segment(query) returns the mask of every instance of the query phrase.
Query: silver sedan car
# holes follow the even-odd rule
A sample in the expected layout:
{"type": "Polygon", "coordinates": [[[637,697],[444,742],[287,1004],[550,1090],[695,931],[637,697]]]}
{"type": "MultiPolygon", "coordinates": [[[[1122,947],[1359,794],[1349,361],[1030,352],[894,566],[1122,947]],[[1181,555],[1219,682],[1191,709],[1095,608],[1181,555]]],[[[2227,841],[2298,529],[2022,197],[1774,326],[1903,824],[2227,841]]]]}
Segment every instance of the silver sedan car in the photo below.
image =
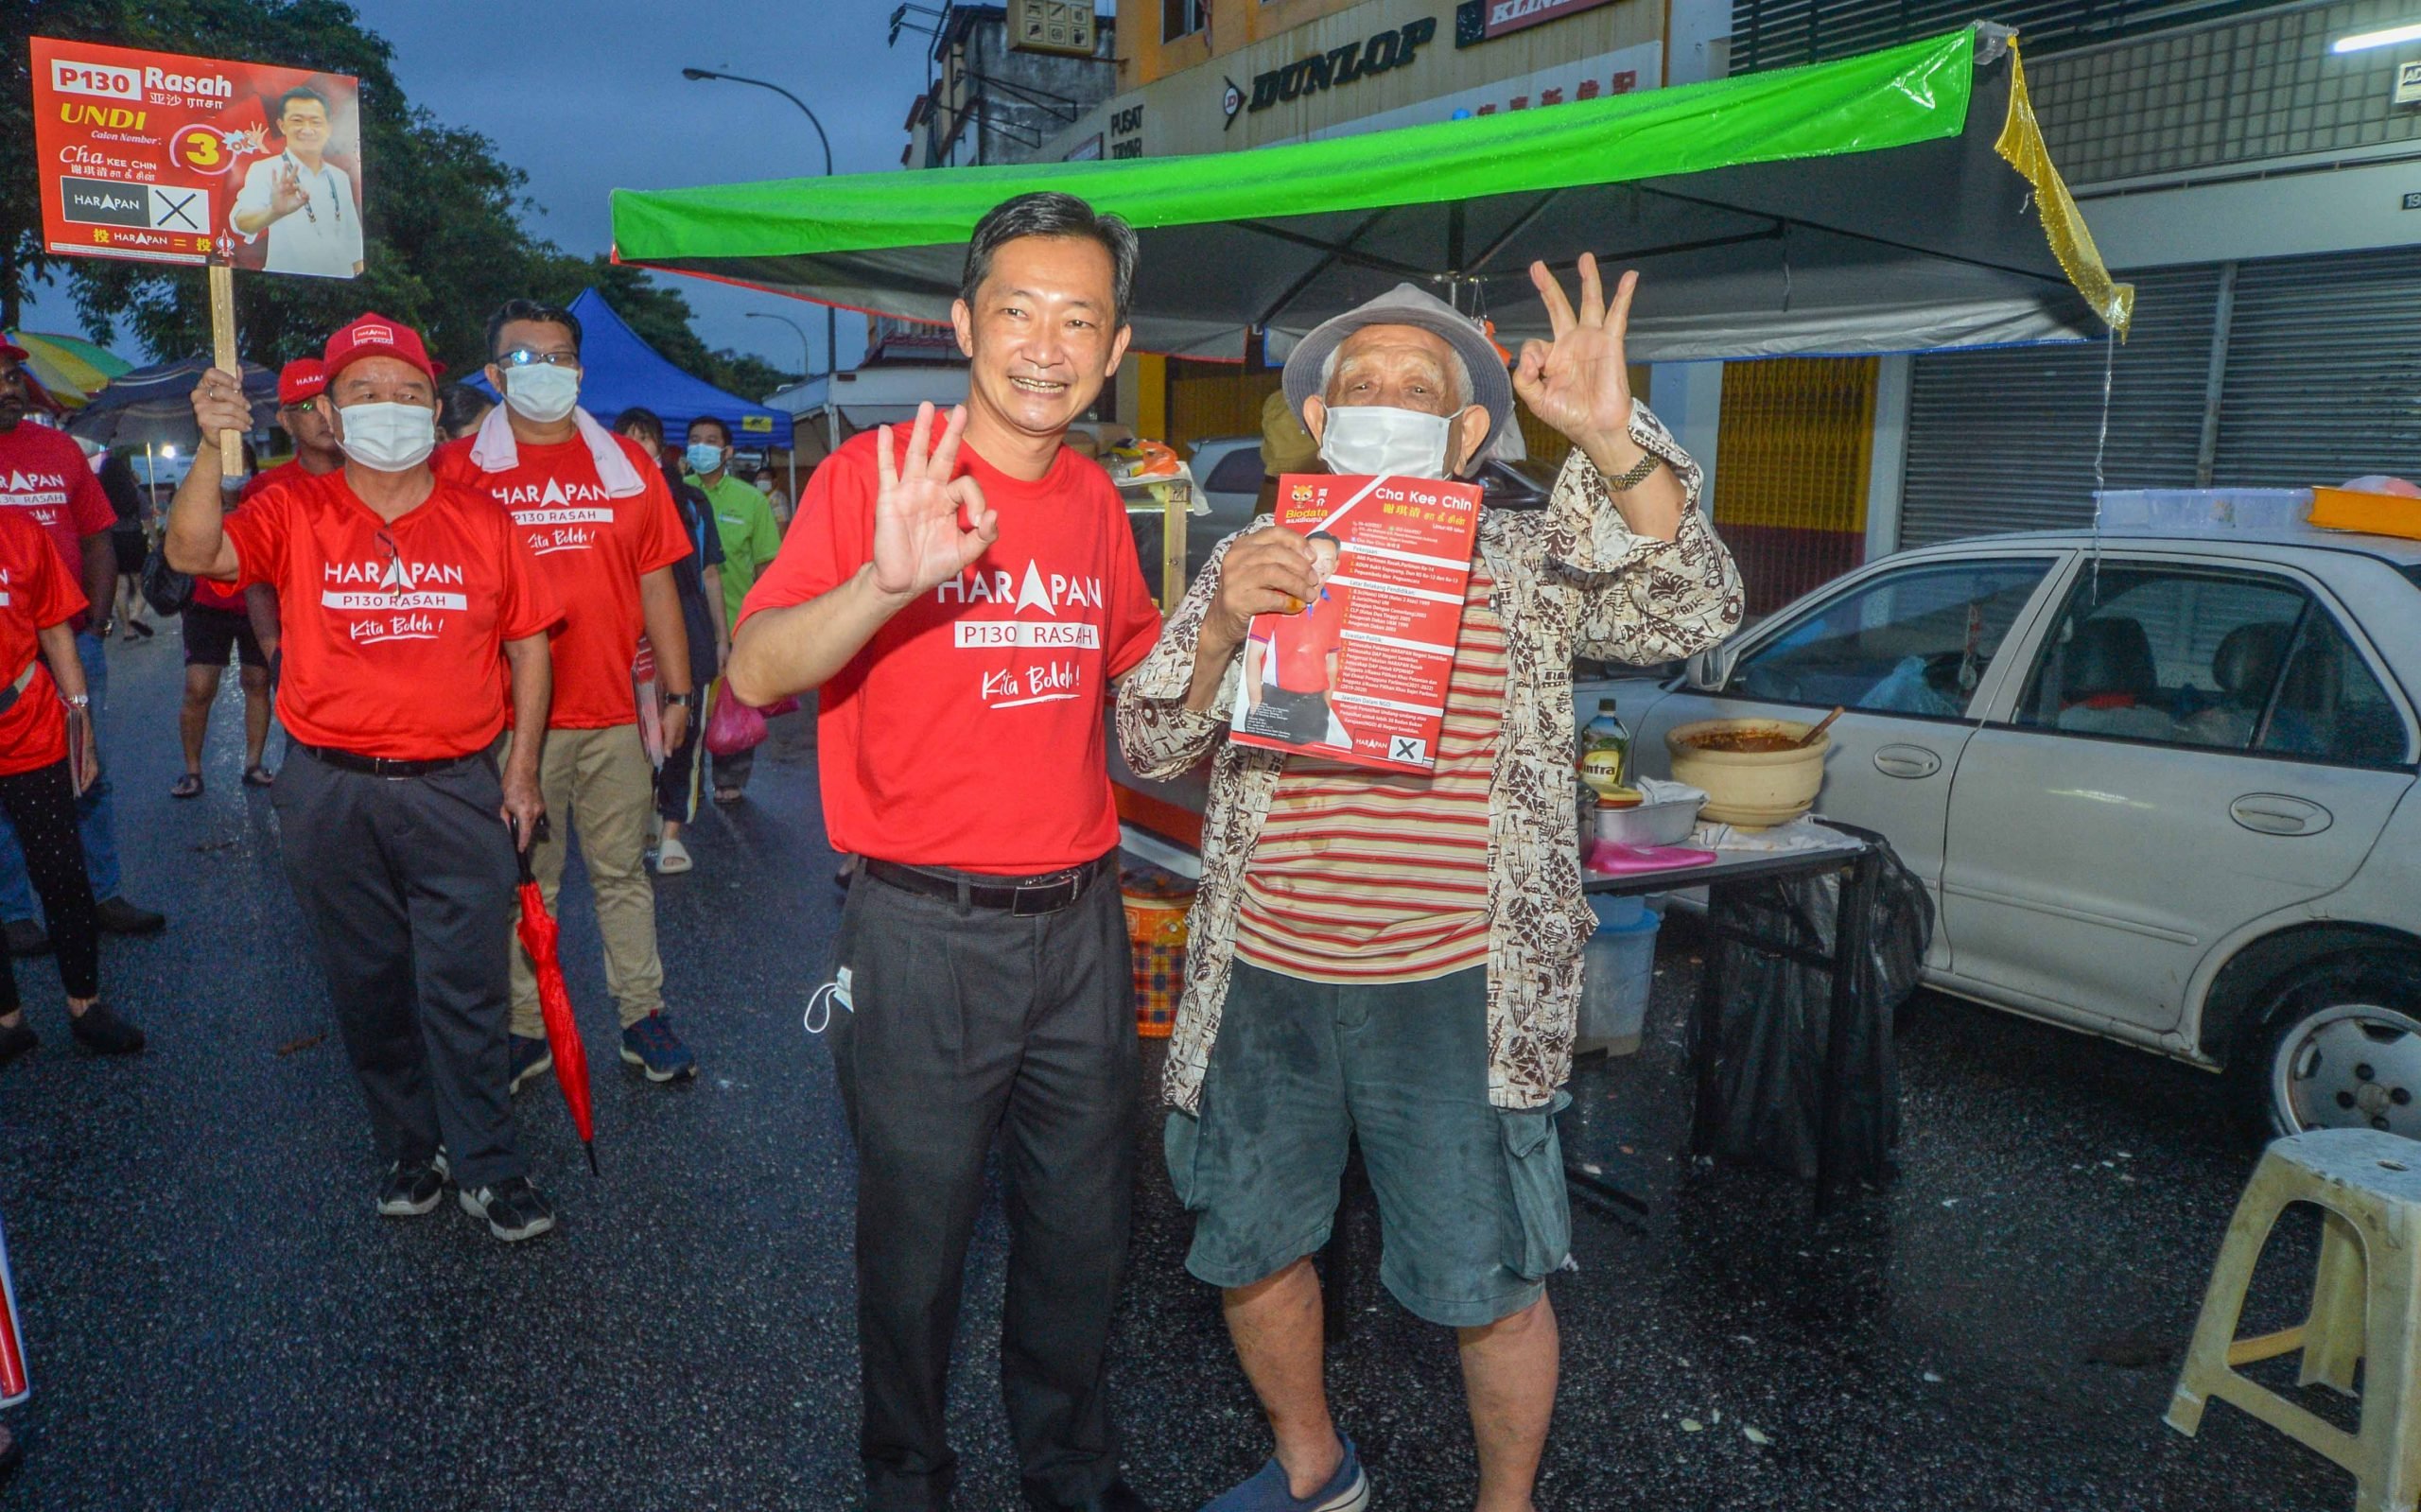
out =
{"type": "Polygon", "coordinates": [[[1648,773],[1664,774],[1664,732],[1692,720],[1747,715],[1809,720],[1841,704],[1818,811],[1883,832],[1932,894],[1938,920],[1925,975],[1942,991],[2190,1062],[2230,1077],[2250,1131],[2267,1135],[2327,1126],[2368,1127],[2421,1138],[2421,542],[2335,531],[2196,531],[1994,536],[1892,555],[1829,583],[1668,677],[1581,681],[1575,689],[1582,720],[1614,696],[1648,773]]]}

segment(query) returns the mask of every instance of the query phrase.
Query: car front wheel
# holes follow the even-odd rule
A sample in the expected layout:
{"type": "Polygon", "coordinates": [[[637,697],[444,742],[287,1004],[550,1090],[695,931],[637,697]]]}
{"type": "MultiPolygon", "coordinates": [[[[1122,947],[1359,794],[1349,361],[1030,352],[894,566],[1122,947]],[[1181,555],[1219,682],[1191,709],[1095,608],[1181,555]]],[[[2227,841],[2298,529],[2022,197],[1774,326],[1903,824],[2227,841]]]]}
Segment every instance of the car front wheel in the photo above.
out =
{"type": "Polygon", "coordinates": [[[2273,994],[2244,1055],[2236,1057],[2240,1106],[2250,1129],[2264,1139],[2324,1128],[2364,1128],[2421,1139],[2421,959],[2380,952],[2334,958],[2295,972],[2273,994]]]}

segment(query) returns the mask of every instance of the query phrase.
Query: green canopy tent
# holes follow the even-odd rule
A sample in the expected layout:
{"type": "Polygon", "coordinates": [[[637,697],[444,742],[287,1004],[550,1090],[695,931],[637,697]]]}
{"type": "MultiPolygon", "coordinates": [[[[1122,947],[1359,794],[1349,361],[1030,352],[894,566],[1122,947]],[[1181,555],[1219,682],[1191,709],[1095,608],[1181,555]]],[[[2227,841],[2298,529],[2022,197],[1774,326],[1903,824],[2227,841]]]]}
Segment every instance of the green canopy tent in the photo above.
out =
{"type": "Polygon", "coordinates": [[[1238,357],[1247,328],[1268,331],[1274,356],[1325,317],[1409,278],[1494,320],[1505,342],[1545,334],[1545,316],[1524,271],[1534,258],[1565,268],[1583,251],[1643,273],[1630,350],[1637,361],[1912,351],[2124,334],[2133,289],[2112,282],[2042,145],[2011,33],[1981,26],[1850,60],[1645,93],[1228,154],[897,172],[659,191],[614,192],[615,252],[621,261],[740,283],[853,309],[926,321],[947,320],[972,228],[988,208],[1018,192],[1060,188],[1125,217],[1141,235],[1133,315],[1138,349],[1193,356],[1238,357]]]}

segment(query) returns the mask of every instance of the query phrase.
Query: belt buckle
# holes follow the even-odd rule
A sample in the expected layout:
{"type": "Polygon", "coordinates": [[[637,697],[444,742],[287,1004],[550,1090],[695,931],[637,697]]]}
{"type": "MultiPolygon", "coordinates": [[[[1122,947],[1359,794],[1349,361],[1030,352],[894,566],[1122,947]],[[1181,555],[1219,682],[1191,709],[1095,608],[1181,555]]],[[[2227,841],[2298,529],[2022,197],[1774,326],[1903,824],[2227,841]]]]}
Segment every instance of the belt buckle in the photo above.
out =
{"type": "Polygon", "coordinates": [[[1011,890],[1011,917],[1035,917],[1063,911],[1073,899],[1078,878],[1072,874],[1056,881],[1018,887],[1011,890]],[[1028,897],[1053,896],[1055,900],[1047,907],[1028,907],[1028,897]]]}

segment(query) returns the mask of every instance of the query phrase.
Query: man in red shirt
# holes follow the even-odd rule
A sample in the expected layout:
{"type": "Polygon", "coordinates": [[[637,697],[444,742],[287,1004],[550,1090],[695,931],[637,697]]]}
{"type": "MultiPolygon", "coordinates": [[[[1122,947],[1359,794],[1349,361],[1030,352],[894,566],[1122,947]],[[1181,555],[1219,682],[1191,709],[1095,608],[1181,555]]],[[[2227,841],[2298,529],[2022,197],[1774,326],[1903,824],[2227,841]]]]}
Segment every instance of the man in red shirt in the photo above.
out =
{"type": "MultiPolygon", "coordinates": [[[[221,519],[218,448],[205,443],[173,502],[165,548],[170,566],[200,577],[276,587],[285,617],[278,710],[294,741],[272,794],[290,886],[318,940],[332,999],[388,1172],[375,1201],[380,1214],[416,1217],[436,1208],[450,1178],[462,1205],[508,1243],[549,1231],[556,1220],[516,1145],[506,1082],[510,920],[517,870],[502,819],[526,840],[543,815],[535,748],[517,749],[500,772],[489,751],[512,714],[524,728],[544,728],[549,693],[549,632],[562,617],[514,526],[483,494],[436,477],[427,462],[435,442],[436,381],[418,333],[383,317],[366,314],[329,339],[323,394],[348,465],[279,482],[221,519]]],[[[236,375],[213,368],[195,390],[195,414],[205,438],[250,424],[236,375]]]]}
{"type": "MultiPolygon", "coordinates": [[[[324,475],[343,468],[346,460],[325,408],[314,402],[325,388],[324,364],[315,356],[289,361],[280,372],[278,422],[296,448],[292,459],[248,480],[239,495],[239,504],[273,485],[294,478],[324,475]]],[[[274,674],[280,639],[280,621],[275,590],[266,583],[254,583],[244,591],[245,609],[257,642],[274,674]]]]}
{"type": "MultiPolygon", "coordinates": [[[[579,322],[569,311],[516,298],[490,318],[488,378],[504,397],[473,437],[448,443],[436,456],[439,476],[485,493],[510,514],[566,617],[551,647],[554,690],[540,765],[541,792],[549,810],[577,830],[593,893],[609,983],[620,1014],[622,1058],[657,1083],[697,1074],[695,1056],[673,1032],[664,1006],[652,881],[643,861],[653,808],[653,768],[639,733],[632,664],[643,631],[654,651],[668,749],[681,744],[692,708],[687,633],[672,569],[690,547],[660,468],[640,445],[607,431],[576,404],[581,376],[579,322]]],[[[510,1084],[515,1089],[552,1066],[529,956],[514,950],[510,1084]]],[[[531,844],[532,864],[550,907],[557,896],[570,836],[560,828],[531,844]]]]}
{"type": "Polygon", "coordinates": [[[1328,696],[1336,685],[1345,617],[1343,598],[1326,585],[1341,559],[1341,541],[1332,533],[1317,530],[1304,539],[1312,553],[1310,566],[1320,591],[1298,614],[1266,617],[1267,633],[1257,628],[1247,646],[1245,684],[1248,705],[1245,727],[1252,733],[1301,744],[1346,743],[1331,740],[1332,713],[1328,696]]]}
{"type": "MultiPolygon", "coordinates": [[[[116,569],[110,533],[115,514],[79,447],[67,435],[27,418],[36,402],[33,379],[24,371],[25,350],[0,340],[0,510],[25,513],[54,543],[70,581],[80,586],[89,605],[108,606],[113,600],[116,569]]],[[[166,922],[160,913],[134,906],[122,896],[110,780],[105,773],[77,798],[78,823],[100,929],[110,933],[156,933],[166,922]]],[[[0,912],[12,954],[34,954],[49,948],[49,941],[37,922],[24,853],[5,815],[0,815],[0,912]]],[[[99,621],[88,608],[71,620],[95,714],[106,704],[107,666],[99,621]]]]}
{"type": "Polygon", "coordinates": [[[733,692],[752,705],[818,687],[822,798],[831,844],[865,859],[840,925],[833,1052],[845,1108],[860,1155],[856,1246],[867,1506],[877,1512],[946,1506],[956,1469],[943,1422],[947,1364],[986,1154],[1001,1133],[1011,1238],[1001,1364],[1003,1396],[1029,1506],[1125,1512],[1144,1505],[1121,1477],[1102,1371],[1128,1239],[1139,1067],[1102,707],[1109,685],[1149,651],[1159,627],[1116,491],[1099,467],[1062,444],[1069,424],[1091,405],[1124,351],[1136,239],[1124,223],[1063,194],[1028,194],[998,206],[975,228],[953,320],[972,374],[969,400],[935,437],[929,405],[902,447],[888,426],[851,441],[816,470],[778,557],[747,596],[727,672],[733,692]]]}

